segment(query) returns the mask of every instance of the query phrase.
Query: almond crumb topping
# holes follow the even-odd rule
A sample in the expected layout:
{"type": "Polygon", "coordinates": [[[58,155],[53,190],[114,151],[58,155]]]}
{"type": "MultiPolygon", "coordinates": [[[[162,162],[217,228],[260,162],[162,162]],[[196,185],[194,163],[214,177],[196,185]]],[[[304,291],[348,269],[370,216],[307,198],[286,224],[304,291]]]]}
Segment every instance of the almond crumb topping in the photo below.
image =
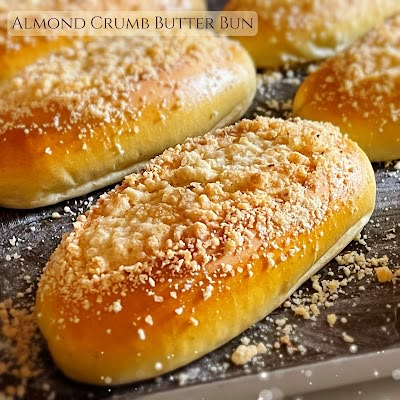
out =
{"type": "MultiPolygon", "coordinates": [[[[69,44],[28,65],[9,78],[0,82],[0,137],[8,132],[14,133],[20,131],[27,135],[44,135],[48,132],[55,132],[62,139],[65,134],[78,136],[84,146],[85,141],[106,124],[113,124],[124,135],[138,133],[137,121],[148,107],[160,110],[165,108],[165,95],[157,96],[153,93],[167,93],[171,98],[169,108],[182,106],[182,95],[179,81],[171,78],[171,70],[180,70],[188,65],[196,65],[199,59],[204,60],[206,69],[215,65],[216,60],[229,61],[233,49],[238,45],[227,39],[203,32],[207,39],[200,41],[196,38],[188,36],[160,37],[104,37],[85,40],[77,38],[69,44]],[[149,97],[149,82],[151,82],[151,101],[149,97]]],[[[116,150],[121,154],[125,151],[120,143],[115,143],[116,150]]],[[[52,155],[52,149],[48,147],[42,150],[48,155],[52,155]]]]}
{"type": "MultiPolygon", "coordinates": [[[[399,95],[399,79],[400,75],[398,66],[400,62],[400,15],[396,15],[360,38],[355,44],[323,63],[316,73],[323,78],[323,82],[309,99],[310,105],[319,111],[326,112],[335,104],[336,110],[348,132],[353,132],[355,129],[349,121],[356,119],[363,124],[370,120],[374,120],[382,132],[384,125],[396,123],[400,120],[399,95]]],[[[309,79],[313,78],[312,74],[309,79]]]]}
{"type": "MultiPolygon", "coordinates": [[[[347,155],[349,143],[338,130],[331,125],[295,119],[286,121],[260,117],[254,121],[244,120],[235,125],[204,136],[186,140],[183,144],[167,150],[149,164],[143,172],[129,175],[119,187],[102,196],[89,212],[78,217],[72,233],[65,236],[48,263],[40,282],[38,294],[55,293],[69,304],[86,304],[89,296],[99,304],[117,313],[122,309],[121,300],[129,291],[142,290],[157,303],[173,302],[186,292],[197,291],[205,302],[224,289],[223,277],[239,274],[248,276],[252,261],[264,255],[266,268],[275,268],[301,250],[295,247],[295,236],[315,229],[334,210],[341,205],[344,190],[354,190],[349,178],[353,171],[353,159],[347,155]],[[241,265],[232,266],[232,258],[247,250],[248,254],[241,265]],[[291,232],[291,237],[285,238],[287,232],[291,232]]],[[[319,314],[319,310],[315,307],[297,312],[305,318],[319,314]]],[[[337,291],[338,282],[332,282],[328,288],[331,293],[337,291]]],[[[172,309],[179,316],[181,308],[175,304],[172,309]]]]}

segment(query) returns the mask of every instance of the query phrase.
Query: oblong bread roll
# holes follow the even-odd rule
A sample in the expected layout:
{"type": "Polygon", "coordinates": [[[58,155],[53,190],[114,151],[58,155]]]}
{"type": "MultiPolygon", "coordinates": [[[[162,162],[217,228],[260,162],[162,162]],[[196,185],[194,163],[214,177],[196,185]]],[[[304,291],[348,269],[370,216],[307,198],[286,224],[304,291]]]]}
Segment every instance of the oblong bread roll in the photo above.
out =
{"type": "MultiPolygon", "coordinates": [[[[144,11],[159,10],[163,11],[172,10],[202,10],[206,9],[204,0],[87,0],[83,1],[79,0],[9,0],[5,1],[0,1],[0,80],[9,78],[23,68],[41,57],[45,56],[51,52],[72,44],[76,39],[76,37],[68,36],[12,36],[7,34],[7,14],[11,11],[129,11],[133,10],[144,11]]],[[[89,36],[84,40],[92,40],[89,36]]]]}
{"type": "Polygon", "coordinates": [[[203,37],[104,37],[88,42],[76,41],[72,47],[65,47],[27,67],[12,78],[0,84],[0,206],[16,208],[29,208],[47,205],[84,194],[96,189],[116,182],[168,147],[183,141],[188,136],[196,136],[236,120],[246,111],[255,93],[255,68],[246,51],[238,43],[206,33],[203,37]]]}
{"type": "Polygon", "coordinates": [[[67,376],[79,381],[100,385],[119,384],[153,377],[184,365],[225,343],[276,308],[301,284],[344,248],[366,224],[374,208],[375,180],[370,163],[360,148],[331,125],[294,119],[287,121],[260,117],[253,121],[246,120],[211,134],[188,140],[154,159],[143,172],[129,175],[120,187],[103,196],[87,214],[78,218],[71,233],[65,235],[47,264],[40,280],[36,300],[37,321],[56,363],[67,376]]]}
{"type": "Polygon", "coordinates": [[[239,40],[250,53],[258,67],[275,67],[286,63],[303,62],[325,58],[333,55],[348,45],[355,39],[389,16],[400,10],[400,2],[396,0],[229,0],[225,8],[228,11],[240,11],[249,10],[258,12],[258,34],[254,36],[240,37],[239,40]]]}
{"type": "Polygon", "coordinates": [[[386,161],[400,158],[400,13],[364,36],[343,52],[323,63],[318,70],[308,76],[298,90],[294,99],[293,108],[294,113],[302,117],[315,120],[328,121],[336,125],[352,139],[357,141],[372,161],[386,161]]]}

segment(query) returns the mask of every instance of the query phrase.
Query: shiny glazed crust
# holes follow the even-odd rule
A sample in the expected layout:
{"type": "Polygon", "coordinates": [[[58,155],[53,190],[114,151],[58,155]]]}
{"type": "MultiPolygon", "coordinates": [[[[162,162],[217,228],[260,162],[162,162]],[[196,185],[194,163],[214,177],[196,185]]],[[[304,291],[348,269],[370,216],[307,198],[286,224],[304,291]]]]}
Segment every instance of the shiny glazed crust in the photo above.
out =
{"type": "Polygon", "coordinates": [[[386,161],[400,158],[400,50],[400,15],[397,15],[364,36],[343,52],[323,63],[317,71],[307,77],[299,89],[294,100],[293,109],[295,114],[308,119],[328,121],[336,125],[352,139],[357,141],[372,161],[386,161]]]}
{"type": "Polygon", "coordinates": [[[239,39],[251,55],[258,67],[266,67],[277,66],[287,63],[304,62],[329,57],[341,50],[358,37],[389,16],[400,10],[400,3],[396,0],[229,0],[225,8],[228,11],[252,10],[257,11],[259,20],[258,24],[259,30],[257,36],[243,37],[239,39]]]}
{"type": "Polygon", "coordinates": [[[0,84],[0,206],[15,208],[32,208],[50,204],[81,195],[116,182],[165,149],[183,141],[186,137],[199,135],[237,120],[249,107],[255,92],[255,68],[246,51],[238,44],[227,39],[206,34],[204,37],[104,37],[88,42],[76,41],[71,47],[65,47],[26,67],[19,73],[0,84]]]}
{"type": "Polygon", "coordinates": [[[40,280],[36,302],[37,320],[56,363],[67,376],[79,381],[101,385],[119,384],[153,377],[184,365],[225,343],[279,306],[296,287],[344,248],[363,227],[373,210],[375,197],[374,174],[368,159],[355,143],[349,140],[331,125],[294,119],[287,121],[259,117],[253,121],[246,120],[212,134],[190,139],[155,158],[143,172],[128,176],[120,187],[103,196],[87,214],[78,218],[72,233],[65,235],[49,261],[40,280]]]}

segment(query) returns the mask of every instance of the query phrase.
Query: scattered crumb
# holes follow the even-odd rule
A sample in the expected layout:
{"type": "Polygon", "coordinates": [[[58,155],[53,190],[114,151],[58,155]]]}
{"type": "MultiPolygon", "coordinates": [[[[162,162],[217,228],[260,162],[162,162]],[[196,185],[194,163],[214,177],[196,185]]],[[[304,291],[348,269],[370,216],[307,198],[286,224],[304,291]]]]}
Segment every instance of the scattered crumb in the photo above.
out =
{"type": "Polygon", "coordinates": [[[257,94],[256,98],[263,98],[262,102],[258,102],[255,111],[254,116],[260,115],[269,116],[283,116],[284,118],[288,118],[292,116],[292,110],[293,98],[282,98],[280,91],[282,90],[276,90],[282,85],[294,85],[298,86],[302,79],[288,66],[287,69],[282,71],[272,70],[266,70],[257,75],[257,94]]]}
{"type": "Polygon", "coordinates": [[[285,335],[280,338],[280,343],[287,346],[291,347],[292,345],[292,344],[288,336],[286,335],[285,335]]]}
{"type": "Polygon", "coordinates": [[[245,336],[246,337],[242,337],[241,339],[241,343],[246,346],[248,346],[250,344],[250,340],[249,338],[245,336]]]}
{"type": "Polygon", "coordinates": [[[305,307],[301,306],[294,308],[294,310],[295,314],[299,316],[303,317],[303,319],[310,319],[310,315],[308,311],[305,307]]]}
{"type": "Polygon", "coordinates": [[[375,272],[378,282],[383,283],[391,281],[393,278],[393,273],[387,266],[383,266],[375,269],[375,272]]]}
{"type": "Polygon", "coordinates": [[[366,239],[366,237],[362,237],[360,232],[353,240],[364,246],[365,246],[366,250],[368,251],[372,250],[371,249],[368,245],[365,239],[366,239]]]}
{"type": "Polygon", "coordinates": [[[257,344],[257,350],[258,354],[263,354],[267,353],[267,349],[265,345],[261,342],[257,344]]]}
{"type": "Polygon", "coordinates": [[[332,327],[336,324],[337,318],[336,314],[328,314],[327,317],[327,322],[331,328],[332,327]]]}
{"type": "Polygon", "coordinates": [[[279,319],[275,320],[275,324],[280,327],[282,327],[286,324],[287,320],[288,319],[283,318],[281,319],[279,319]]]}
{"type": "Polygon", "coordinates": [[[283,79],[283,75],[281,72],[273,70],[266,70],[261,74],[257,74],[257,86],[259,90],[264,85],[270,85],[274,83],[276,83],[282,80],[283,79]]]}
{"type": "Polygon", "coordinates": [[[392,240],[396,238],[396,234],[389,232],[391,233],[387,233],[385,238],[383,239],[386,240],[392,240]]]}
{"type": "Polygon", "coordinates": [[[347,332],[342,332],[342,336],[343,340],[347,343],[354,343],[354,338],[346,333],[347,332]]]}
{"type": "Polygon", "coordinates": [[[243,365],[251,361],[253,357],[255,357],[258,353],[257,346],[253,345],[247,345],[240,344],[233,353],[231,357],[231,361],[236,365],[243,365]]]}
{"type": "Polygon", "coordinates": [[[237,347],[234,351],[231,356],[231,360],[233,364],[238,365],[244,365],[251,361],[256,355],[260,354],[264,354],[268,351],[267,347],[264,343],[260,342],[256,345],[250,343],[249,345],[250,341],[246,336],[241,339],[242,344],[237,347]]]}
{"type": "Polygon", "coordinates": [[[6,390],[7,394],[16,398],[23,398],[26,393],[26,387],[29,379],[33,378],[40,374],[41,370],[37,363],[39,353],[40,349],[37,340],[39,336],[38,330],[32,310],[21,307],[13,303],[12,299],[7,299],[0,303],[0,319],[1,333],[5,341],[4,346],[2,345],[2,360],[0,363],[0,377],[5,374],[15,378],[15,385],[9,385],[6,390]]]}

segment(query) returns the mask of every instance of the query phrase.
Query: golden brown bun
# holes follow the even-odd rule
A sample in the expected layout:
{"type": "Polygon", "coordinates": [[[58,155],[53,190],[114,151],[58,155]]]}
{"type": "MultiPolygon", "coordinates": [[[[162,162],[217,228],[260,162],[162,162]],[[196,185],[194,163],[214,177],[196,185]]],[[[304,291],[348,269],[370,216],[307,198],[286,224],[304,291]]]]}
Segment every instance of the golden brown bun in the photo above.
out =
{"type": "Polygon", "coordinates": [[[238,44],[225,38],[205,34],[205,37],[103,37],[90,42],[75,42],[74,47],[67,47],[29,66],[12,78],[0,83],[0,206],[16,208],[29,208],[47,205],[84,194],[118,181],[131,172],[138,169],[139,165],[169,147],[181,142],[188,136],[196,136],[233,122],[242,116],[252,101],[255,91],[255,68],[247,52],[238,44]]]}
{"type": "MultiPolygon", "coordinates": [[[[8,0],[0,3],[0,80],[6,79],[12,76],[26,66],[37,60],[40,57],[45,56],[51,52],[72,44],[77,38],[64,36],[54,37],[24,36],[7,36],[7,13],[10,11],[63,11],[67,10],[94,11],[121,11],[140,10],[144,11],[157,10],[205,10],[205,0],[89,0],[41,0],[40,2],[33,0],[8,0]]],[[[85,38],[85,40],[91,40],[91,38],[85,38]]]]}
{"type": "Polygon", "coordinates": [[[386,161],[400,158],[400,51],[400,16],[399,14],[363,37],[346,50],[322,64],[318,70],[306,78],[296,94],[293,106],[294,113],[304,118],[331,122],[336,125],[352,139],[356,141],[367,154],[371,161],[386,161]]]}
{"type": "Polygon", "coordinates": [[[166,151],[150,163],[144,172],[130,175],[119,187],[102,197],[86,215],[78,218],[72,233],[66,234],[45,268],[39,284],[36,303],[37,320],[56,363],[67,376],[79,381],[102,385],[124,383],[153,377],[184,365],[225,343],[276,308],[301,284],[345,247],[361,230],[374,209],[375,189],[374,173],[366,156],[355,143],[349,140],[331,125],[294,119],[287,121],[259,117],[253,121],[246,120],[217,132],[193,139],[166,151]]]}
{"type": "Polygon", "coordinates": [[[231,11],[249,10],[258,12],[258,35],[238,38],[245,48],[249,51],[258,67],[272,67],[281,65],[285,63],[302,62],[324,58],[331,56],[345,47],[355,39],[389,16],[400,10],[400,2],[396,0],[229,0],[224,10],[231,11]]]}

